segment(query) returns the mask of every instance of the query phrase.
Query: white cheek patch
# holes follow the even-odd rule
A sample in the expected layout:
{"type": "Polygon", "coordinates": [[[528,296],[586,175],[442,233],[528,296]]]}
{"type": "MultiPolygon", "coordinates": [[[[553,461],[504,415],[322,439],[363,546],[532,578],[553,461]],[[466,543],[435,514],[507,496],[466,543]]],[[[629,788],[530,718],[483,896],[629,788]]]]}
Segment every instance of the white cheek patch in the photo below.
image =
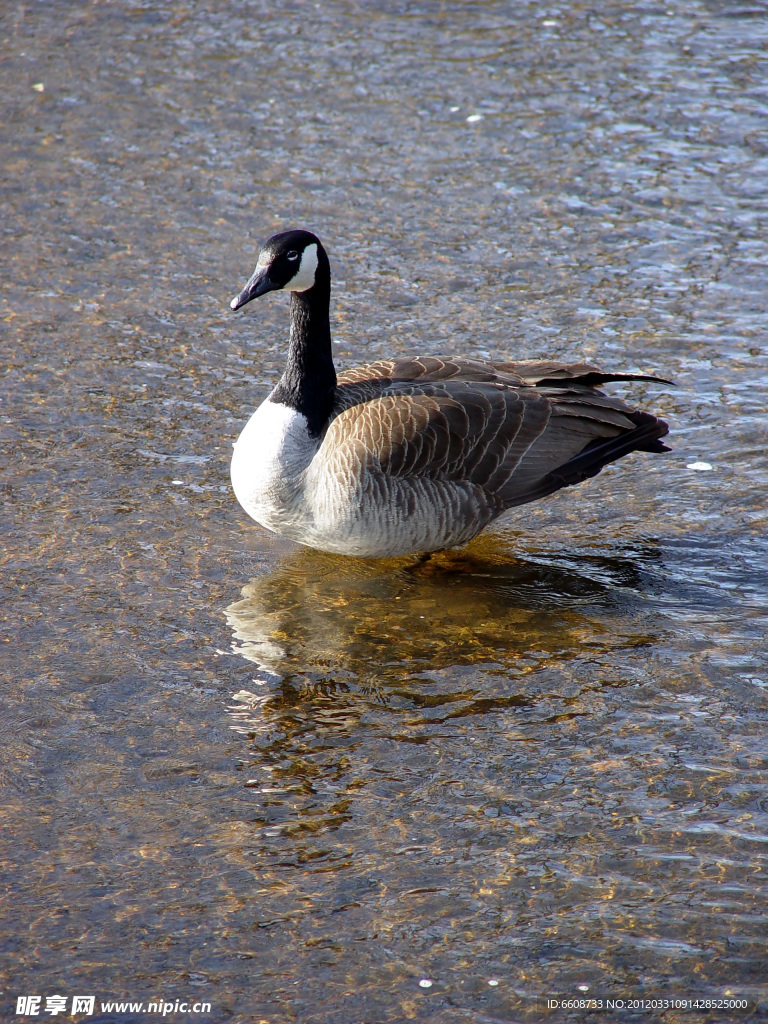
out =
{"type": "Polygon", "coordinates": [[[302,254],[299,267],[295,275],[285,286],[285,290],[294,291],[304,291],[309,289],[315,285],[315,275],[318,264],[318,257],[317,244],[313,243],[305,248],[302,254]]]}

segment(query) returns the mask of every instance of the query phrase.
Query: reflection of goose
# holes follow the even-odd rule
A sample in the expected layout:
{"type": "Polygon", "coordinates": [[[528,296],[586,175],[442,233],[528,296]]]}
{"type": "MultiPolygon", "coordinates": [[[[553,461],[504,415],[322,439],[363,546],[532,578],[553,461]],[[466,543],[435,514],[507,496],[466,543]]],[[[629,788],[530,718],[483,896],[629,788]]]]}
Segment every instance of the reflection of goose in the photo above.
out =
{"type": "Polygon", "coordinates": [[[662,452],[666,423],[601,393],[596,386],[615,380],[658,380],[630,373],[606,373],[584,364],[567,366],[553,362],[487,364],[471,360],[431,357],[382,361],[337,375],[333,366],[329,314],[331,279],[328,257],[319,240],[310,232],[294,230],[272,236],[263,248],[254,274],[230,306],[234,309],[271,290],[291,291],[291,325],[287,365],[280,382],[247,423],[236,444],[232,462],[232,487],[245,510],[264,527],[311,547],[358,556],[394,556],[464,545],[505,510],[537,499],[597,474],[603,467],[633,451],[662,452]]]}
{"type": "Polygon", "coordinates": [[[396,688],[446,673],[482,690],[476,667],[514,680],[540,668],[577,659],[586,646],[591,659],[603,649],[649,642],[646,606],[638,604],[635,616],[633,594],[642,573],[633,559],[579,556],[577,567],[518,560],[495,553],[493,538],[475,544],[472,556],[439,556],[430,569],[413,572],[409,563],[354,562],[340,566],[337,556],[301,550],[243,588],[242,598],[226,610],[237,644],[237,652],[274,677],[289,680],[396,688]]]}

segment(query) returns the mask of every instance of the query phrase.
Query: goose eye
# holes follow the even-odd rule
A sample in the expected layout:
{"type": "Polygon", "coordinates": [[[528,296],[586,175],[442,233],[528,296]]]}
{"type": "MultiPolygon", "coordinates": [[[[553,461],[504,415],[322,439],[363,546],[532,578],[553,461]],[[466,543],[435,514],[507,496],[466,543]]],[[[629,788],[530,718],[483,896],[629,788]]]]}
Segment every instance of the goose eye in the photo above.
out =
{"type": "Polygon", "coordinates": [[[293,250],[286,253],[286,258],[290,261],[294,261],[298,259],[299,255],[298,251],[293,250]]]}

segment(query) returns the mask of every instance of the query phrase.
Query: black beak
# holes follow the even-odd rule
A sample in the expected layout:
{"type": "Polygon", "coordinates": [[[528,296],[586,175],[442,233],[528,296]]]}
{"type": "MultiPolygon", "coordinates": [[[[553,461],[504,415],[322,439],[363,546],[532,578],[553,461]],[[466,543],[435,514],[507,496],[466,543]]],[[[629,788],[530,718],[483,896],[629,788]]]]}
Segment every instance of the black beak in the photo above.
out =
{"type": "Polygon", "coordinates": [[[230,307],[234,312],[253,299],[279,287],[270,280],[268,272],[268,268],[257,268],[254,273],[240,293],[230,302],[230,307]]]}

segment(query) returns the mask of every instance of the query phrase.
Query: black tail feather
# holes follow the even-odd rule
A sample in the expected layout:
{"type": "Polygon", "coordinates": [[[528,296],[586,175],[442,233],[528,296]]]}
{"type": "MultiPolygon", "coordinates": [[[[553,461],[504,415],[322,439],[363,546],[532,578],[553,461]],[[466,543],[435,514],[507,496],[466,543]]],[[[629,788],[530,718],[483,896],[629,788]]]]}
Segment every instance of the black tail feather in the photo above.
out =
{"type": "Polygon", "coordinates": [[[640,381],[658,383],[675,387],[675,382],[656,376],[636,373],[606,372],[591,369],[586,372],[580,373],[567,378],[557,376],[545,377],[536,381],[536,386],[541,387],[547,386],[562,387],[572,384],[591,387],[599,387],[607,383],[626,381],[640,381]]]}

